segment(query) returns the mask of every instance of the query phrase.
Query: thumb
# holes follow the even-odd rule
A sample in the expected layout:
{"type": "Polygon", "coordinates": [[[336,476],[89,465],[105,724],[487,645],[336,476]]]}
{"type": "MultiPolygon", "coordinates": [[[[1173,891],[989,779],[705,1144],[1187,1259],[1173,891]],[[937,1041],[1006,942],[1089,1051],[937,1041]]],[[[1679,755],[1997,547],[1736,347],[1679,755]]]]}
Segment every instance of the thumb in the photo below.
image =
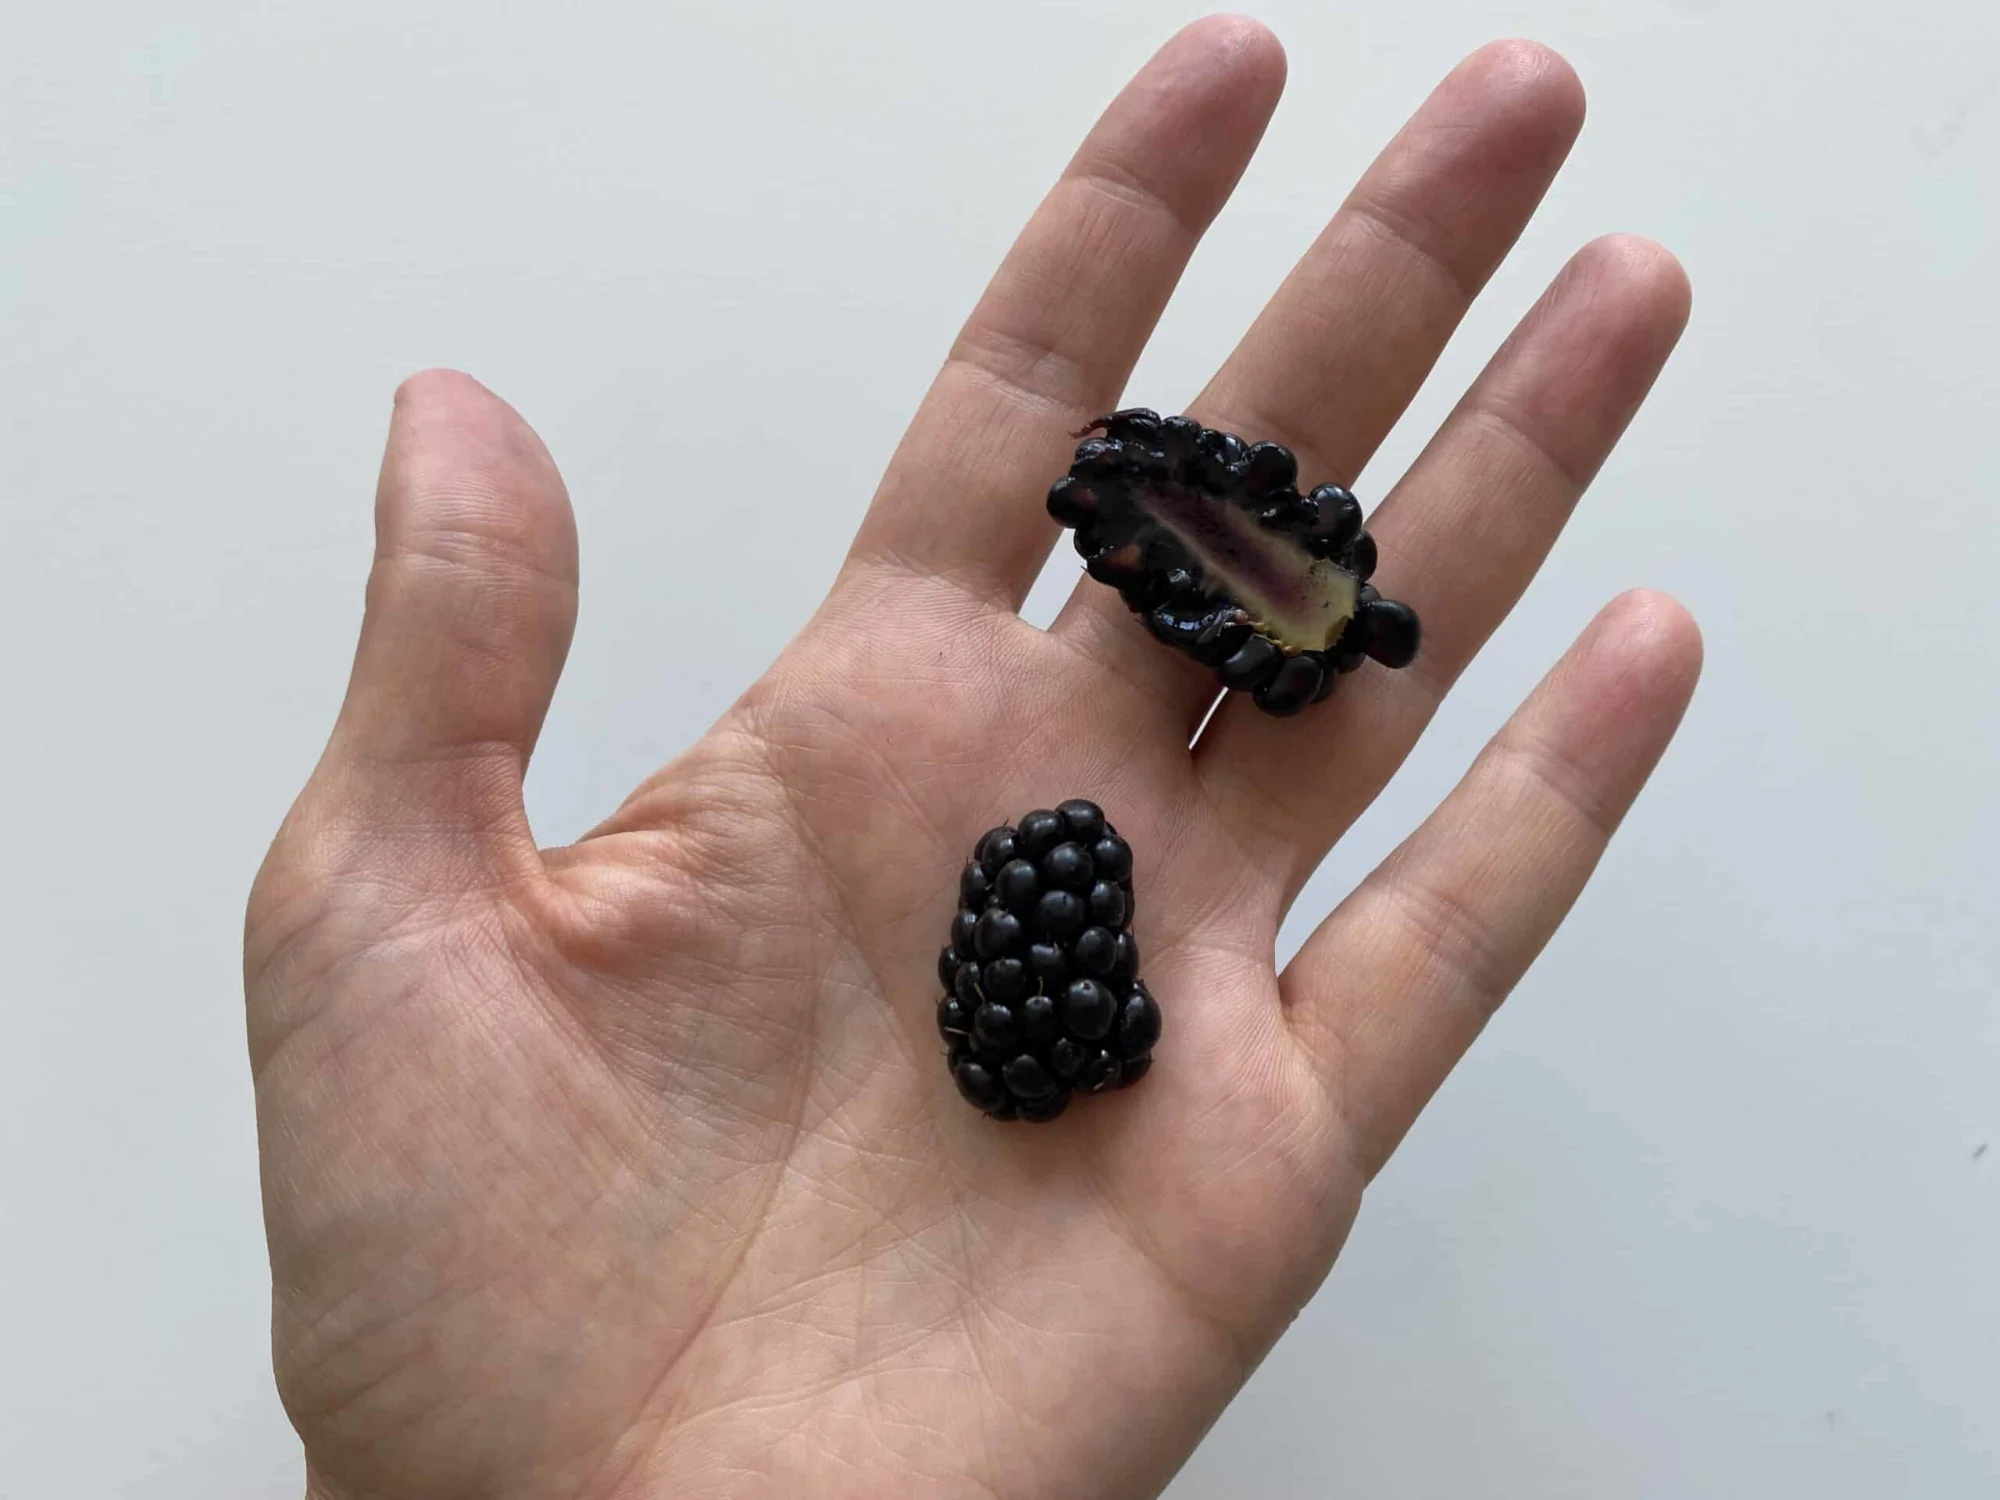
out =
{"type": "Polygon", "coordinates": [[[313,789],[331,821],[393,858],[408,879],[447,866],[461,885],[470,865],[503,880],[536,858],[522,802],[522,778],[566,658],[576,614],[577,564],[574,522],[564,485],[545,446],[513,409],[468,375],[433,370],[408,379],[397,392],[376,502],[376,545],[360,639],[347,694],[313,789]]]}

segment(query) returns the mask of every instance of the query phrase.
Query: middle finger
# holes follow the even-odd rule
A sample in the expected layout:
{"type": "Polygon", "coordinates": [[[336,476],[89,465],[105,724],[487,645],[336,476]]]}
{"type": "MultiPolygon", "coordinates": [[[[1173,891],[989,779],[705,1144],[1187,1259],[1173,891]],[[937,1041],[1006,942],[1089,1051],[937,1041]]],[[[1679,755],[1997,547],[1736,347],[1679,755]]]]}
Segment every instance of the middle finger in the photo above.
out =
{"type": "MultiPolygon", "coordinates": [[[[1311,483],[1350,481],[1384,439],[1427,376],[1471,303],[1522,231],[1576,137],[1583,115],[1582,87],[1561,57],[1535,44],[1503,41],[1481,49],[1449,74],[1377,159],[1189,412],[1209,425],[1292,447],[1311,483]]],[[[1190,734],[1218,692],[1213,673],[1154,641],[1113,591],[1087,578],[1081,581],[1050,630],[1124,678],[1170,695],[1190,734]]]]}

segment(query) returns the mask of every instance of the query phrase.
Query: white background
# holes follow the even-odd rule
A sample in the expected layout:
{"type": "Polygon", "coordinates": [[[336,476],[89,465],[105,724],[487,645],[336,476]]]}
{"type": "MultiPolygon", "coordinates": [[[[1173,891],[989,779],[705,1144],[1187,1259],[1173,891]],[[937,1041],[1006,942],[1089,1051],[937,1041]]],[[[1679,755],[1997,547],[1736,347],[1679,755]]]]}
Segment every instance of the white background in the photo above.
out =
{"type": "MultiPolygon", "coordinates": [[[[268,1378],[264,1265],[237,971],[240,904],[263,843],[317,752],[341,690],[362,593],[373,474],[394,382],[432,362],[470,368],[523,408],[563,462],[579,508],[586,578],[581,630],[529,788],[542,838],[567,840],[705,726],[806,618],[959,317],[1103,100],[1191,8],[1159,3],[342,2],[13,5],[0,96],[0,806],[0,1495],[177,1500],[296,1495],[300,1466],[268,1378]]],[[[1458,55],[1494,35],[1532,34],[1566,51],[1592,91],[1592,122],[1552,201],[1361,488],[1374,497],[1569,250],[1610,228],[1651,233],[1683,254],[1698,292],[1689,339],[1530,597],[1476,667],[1409,769],[1307,893],[1315,916],[1447,787],[1497,720],[1605,597],[1639,582],[1677,591],[1707,627],[1710,667],[1684,733],[1572,921],[1375,1188],[1341,1267],[1172,1489],[1172,1497],[1990,1497],[2000,1485],[2000,1032],[1995,895],[2000,439],[2000,10],[1985,0],[1549,0],[1527,3],[1271,0],[1293,76],[1265,149],[1193,269],[1131,392],[1164,408],[1188,399],[1376,147],[1458,55]]],[[[1075,564],[1060,559],[1032,605],[1046,619],[1075,564]]]]}

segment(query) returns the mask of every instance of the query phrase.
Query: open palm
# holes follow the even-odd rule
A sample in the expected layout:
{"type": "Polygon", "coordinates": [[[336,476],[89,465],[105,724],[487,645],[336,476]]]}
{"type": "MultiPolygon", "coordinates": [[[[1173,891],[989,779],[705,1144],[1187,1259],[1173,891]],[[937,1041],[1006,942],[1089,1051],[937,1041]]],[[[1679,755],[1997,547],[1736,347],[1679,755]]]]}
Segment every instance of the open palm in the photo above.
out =
{"type": "MultiPolygon", "coordinates": [[[[1057,535],[1041,504],[1081,422],[1113,405],[1179,271],[1253,150],[1283,81],[1277,44],[1251,23],[1217,19],[1182,32],[1113,104],[1013,250],[917,417],[830,596],[804,633],[710,733],[574,847],[537,850],[522,812],[521,778],[568,644],[575,604],[574,529],[554,465],[523,422],[469,378],[427,374],[400,393],[378,503],[379,546],[353,682],[328,751],[276,842],[251,899],[247,965],[282,1390],[324,1497],[1124,1496],[1157,1490],[1328,1271],[1372,1174],[1560,920],[1675,726],[1698,671],[1699,638],[1670,600],[1634,594],[1611,605],[1425,826],[1332,914],[1280,975],[1274,937],[1301,885],[1405,756],[1449,685],[1510,607],[1668,354],[1687,310],[1675,262],[1643,241],[1603,240],[1579,253],[1377,513],[1384,588],[1424,616],[1426,653],[1407,674],[1364,668],[1329,704],[1289,721],[1226,702],[1190,748],[1214,695],[1207,673],[1150,640],[1110,591],[1085,580],[1048,632],[1014,613],[1057,535]],[[1149,1079],[1036,1127],[983,1119],[956,1095],[935,1033],[936,969],[962,859],[986,826],[1075,794],[1101,802],[1136,849],[1136,930],[1169,1026],[1149,1079]]],[[[1454,72],[1372,170],[1190,411],[1211,424],[1293,446],[1308,482],[1351,479],[1395,420],[1550,181],[1582,118],[1576,80],[1546,51],[1493,46],[1454,72]]]]}

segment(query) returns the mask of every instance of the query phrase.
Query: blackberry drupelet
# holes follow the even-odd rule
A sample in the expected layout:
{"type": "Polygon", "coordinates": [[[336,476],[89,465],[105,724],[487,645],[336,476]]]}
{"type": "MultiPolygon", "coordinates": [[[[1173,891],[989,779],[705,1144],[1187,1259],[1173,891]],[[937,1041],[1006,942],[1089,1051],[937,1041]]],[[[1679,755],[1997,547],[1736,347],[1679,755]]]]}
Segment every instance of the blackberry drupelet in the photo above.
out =
{"type": "Polygon", "coordinates": [[[1139,954],[1129,926],[1133,912],[1132,851],[1094,803],[1075,798],[985,833],[959,879],[960,905],[937,967],[945,993],[936,1009],[952,1076],[965,1099],[995,1118],[1047,1121],[1062,1113],[1074,1095],[1125,1087],[1145,1075],[1161,1030],[1161,1008],[1138,976],[1139,954]]]}
{"type": "Polygon", "coordinates": [[[1275,443],[1250,443],[1183,418],[1134,407],[1102,417],[1082,429],[1071,470],[1048,492],[1049,513],[1075,532],[1075,545],[1092,577],[1114,588],[1154,636],[1215,671],[1224,688],[1250,693],[1263,711],[1285,717],[1331,695],[1341,676],[1371,658],[1392,669],[1410,665],[1420,648],[1420,621],[1408,605],[1383,598],[1367,581],[1376,567],[1376,548],[1353,494],[1330,483],[1301,494],[1295,487],[1298,466],[1290,451],[1275,443]]]}

